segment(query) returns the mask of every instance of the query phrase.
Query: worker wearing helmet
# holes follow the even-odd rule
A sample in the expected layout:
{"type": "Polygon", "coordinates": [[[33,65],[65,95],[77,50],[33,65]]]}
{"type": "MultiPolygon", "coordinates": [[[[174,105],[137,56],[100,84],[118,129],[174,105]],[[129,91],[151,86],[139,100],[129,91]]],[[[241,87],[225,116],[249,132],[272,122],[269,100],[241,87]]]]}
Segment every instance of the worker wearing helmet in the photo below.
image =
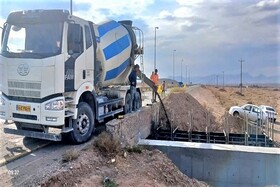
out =
{"type": "Polygon", "coordinates": [[[130,107],[129,106],[129,111],[127,112],[131,113],[133,111],[131,110],[136,111],[136,101],[135,97],[136,93],[137,77],[137,73],[139,70],[139,65],[138,64],[134,65],[133,69],[130,74],[129,77],[130,87],[130,91],[131,97],[129,105],[130,107]]]}
{"type": "Polygon", "coordinates": [[[154,83],[155,88],[153,90],[152,98],[152,102],[156,102],[156,92],[158,85],[159,76],[158,75],[158,71],[156,68],[155,70],[150,77],[150,78],[154,83]]]}

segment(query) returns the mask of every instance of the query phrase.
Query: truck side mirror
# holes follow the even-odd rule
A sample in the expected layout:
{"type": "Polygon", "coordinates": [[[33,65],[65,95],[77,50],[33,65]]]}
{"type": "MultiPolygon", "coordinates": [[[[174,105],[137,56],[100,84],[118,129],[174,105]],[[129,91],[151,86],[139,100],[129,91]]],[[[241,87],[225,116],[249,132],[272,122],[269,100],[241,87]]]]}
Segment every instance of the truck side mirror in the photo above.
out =
{"type": "Polygon", "coordinates": [[[83,52],[83,32],[82,28],[79,24],[75,24],[69,23],[68,28],[68,53],[71,55],[75,53],[79,53],[83,52]]]}
{"type": "Polygon", "coordinates": [[[0,27],[2,29],[1,40],[1,45],[2,43],[4,38],[4,34],[6,29],[6,22],[3,27],[0,27]]]}

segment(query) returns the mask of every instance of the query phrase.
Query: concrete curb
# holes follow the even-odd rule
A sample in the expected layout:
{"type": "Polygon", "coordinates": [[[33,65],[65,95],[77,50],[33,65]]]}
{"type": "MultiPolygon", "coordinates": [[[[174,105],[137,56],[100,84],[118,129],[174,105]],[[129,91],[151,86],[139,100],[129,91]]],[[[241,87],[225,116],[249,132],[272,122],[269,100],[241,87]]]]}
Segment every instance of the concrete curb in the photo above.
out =
{"type": "Polygon", "coordinates": [[[28,150],[26,150],[23,152],[18,154],[12,155],[14,156],[9,157],[6,159],[0,159],[0,167],[1,167],[7,164],[8,163],[18,159],[27,155],[37,150],[46,146],[50,144],[52,142],[47,142],[47,143],[40,145],[37,146],[32,149],[28,150]]]}

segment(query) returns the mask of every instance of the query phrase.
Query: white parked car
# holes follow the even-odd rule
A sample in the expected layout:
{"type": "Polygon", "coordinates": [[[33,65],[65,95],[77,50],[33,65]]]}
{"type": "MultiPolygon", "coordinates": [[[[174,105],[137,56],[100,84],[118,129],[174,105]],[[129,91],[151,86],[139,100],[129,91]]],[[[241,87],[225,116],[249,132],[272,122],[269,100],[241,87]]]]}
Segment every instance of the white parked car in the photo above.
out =
{"type": "Polygon", "coordinates": [[[270,120],[276,122],[277,117],[277,113],[275,109],[274,108],[270,106],[260,105],[259,108],[266,113],[269,119],[270,120]]]}
{"type": "Polygon", "coordinates": [[[239,116],[243,118],[245,118],[245,114],[246,115],[248,116],[248,120],[255,122],[260,122],[262,119],[263,123],[264,124],[265,124],[267,119],[267,114],[258,107],[258,106],[250,104],[246,104],[242,106],[232,106],[229,111],[230,114],[234,116],[239,116]]]}

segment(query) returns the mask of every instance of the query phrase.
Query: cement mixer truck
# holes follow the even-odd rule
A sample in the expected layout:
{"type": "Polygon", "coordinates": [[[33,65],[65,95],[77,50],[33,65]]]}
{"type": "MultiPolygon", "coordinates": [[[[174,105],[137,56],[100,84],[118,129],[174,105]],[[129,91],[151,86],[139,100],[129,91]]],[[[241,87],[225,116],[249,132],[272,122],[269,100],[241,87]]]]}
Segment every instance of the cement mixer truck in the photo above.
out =
{"type": "MultiPolygon", "coordinates": [[[[17,128],[4,128],[4,132],[7,133],[48,140],[59,141],[65,136],[75,143],[81,143],[87,141],[91,136],[95,129],[96,124],[120,113],[127,113],[129,109],[129,104],[131,97],[129,91],[128,78],[137,57],[143,54],[143,44],[136,39],[135,28],[130,21],[107,21],[100,24],[95,24],[70,14],[65,10],[30,10],[26,11],[18,11],[10,13],[2,29],[0,64],[0,118],[14,121],[17,128]]],[[[137,87],[136,102],[136,108],[141,108],[141,92],[137,87]]]]}

